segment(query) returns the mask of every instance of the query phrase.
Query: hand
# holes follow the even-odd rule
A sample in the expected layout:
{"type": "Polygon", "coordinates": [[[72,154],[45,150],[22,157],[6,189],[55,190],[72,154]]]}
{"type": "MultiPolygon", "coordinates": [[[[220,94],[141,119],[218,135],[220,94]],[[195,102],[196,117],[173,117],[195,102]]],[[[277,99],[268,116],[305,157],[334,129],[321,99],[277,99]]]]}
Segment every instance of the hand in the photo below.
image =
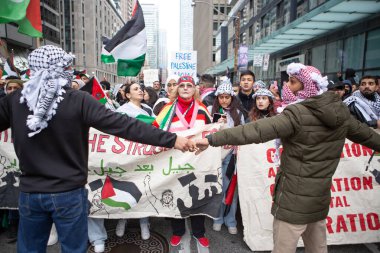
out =
{"type": "Polygon", "coordinates": [[[183,152],[188,151],[189,149],[189,142],[188,144],[189,140],[187,138],[180,136],[177,135],[177,138],[175,142],[174,148],[182,151],[183,152]]]}
{"type": "Polygon", "coordinates": [[[207,149],[209,145],[208,139],[206,138],[204,138],[200,140],[196,140],[196,145],[198,149],[195,154],[197,155],[201,153],[203,151],[207,149]]]}
{"type": "Polygon", "coordinates": [[[380,129],[380,120],[377,120],[377,129],[380,129]]]}
{"type": "Polygon", "coordinates": [[[226,123],[227,119],[222,117],[220,119],[219,118],[217,122],[220,123],[226,123]]]}
{"type": "Polygon", "coordinates": [[[198,151],[198,149],[195,142],[192,140],[188,139],[188,145],[187,143],[190,152],[198,151]]]}

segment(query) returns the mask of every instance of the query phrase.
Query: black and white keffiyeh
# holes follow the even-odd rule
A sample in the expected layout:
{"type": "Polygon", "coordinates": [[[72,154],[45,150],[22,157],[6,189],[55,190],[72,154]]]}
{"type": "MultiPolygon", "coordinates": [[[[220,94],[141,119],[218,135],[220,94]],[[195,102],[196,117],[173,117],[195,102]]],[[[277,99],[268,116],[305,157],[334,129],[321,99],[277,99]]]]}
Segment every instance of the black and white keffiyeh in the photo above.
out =
{"type": "Polygon", "coordinates": [[[31,53],[28,57],[29,66],[31,71],[31,76],[29,81],[24,84],[24,88],[21,93],[20,103],[26,103],[29,109],[33,114],[28,116],[26,123],[29,129],[33,131],[27,135],[31,137],[39,133],[48,126],[48,122],[55,114],[59,104],[63,99],[63,93],[65,93],[63,87],[71,85],[71,81],[73,77],[73,71],[66,68],[73,63],[74,56],[55,46],[47,45],[38,48],[31,53]]]}
{"type": "Polygon", "coordinates": [[[379,120],[380,118],[380,97],[376,92],[374,93],[375,99],[375,101],[372,101],[363,96],[361,92],[359,90],[354,92],[351,96],[344,100],[343,102],[348,105],[354,102],[356,103],[356,107],[361,111],[364,117],[368,120],[379,120]]]}

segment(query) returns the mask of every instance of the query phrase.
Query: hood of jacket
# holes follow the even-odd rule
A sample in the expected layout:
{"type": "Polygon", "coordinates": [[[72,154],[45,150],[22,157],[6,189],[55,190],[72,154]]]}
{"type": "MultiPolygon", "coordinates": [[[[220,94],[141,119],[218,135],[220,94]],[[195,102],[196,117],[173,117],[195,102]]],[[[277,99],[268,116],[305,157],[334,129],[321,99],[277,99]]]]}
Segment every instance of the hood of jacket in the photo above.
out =
{"type": "Polygon", "coordinates": [[[323,124],[332,129],[335,129],[343,125],[345,121],[349,119],[350,114],[346,105],[342,103],[340,97],[333,92],[328,91],[320,95],[309,98],[300,103],[301,104],[306,107],[311,111],[313,115],[317,117],[323,124]]]}

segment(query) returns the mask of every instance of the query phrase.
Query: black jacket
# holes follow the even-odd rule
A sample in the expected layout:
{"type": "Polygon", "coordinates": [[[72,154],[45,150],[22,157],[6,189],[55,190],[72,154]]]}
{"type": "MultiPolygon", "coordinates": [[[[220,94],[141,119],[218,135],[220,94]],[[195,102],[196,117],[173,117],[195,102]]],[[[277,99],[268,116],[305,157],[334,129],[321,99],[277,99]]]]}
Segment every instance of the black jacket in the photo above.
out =
{"type": "Polygon", "coordinates": [[[248,118],[249,113],[253,106],[254,100],[252,97],[252,96],[254,93],[253,91],[248,95],[245,94],[240,91],[238,95],[238,97],[241,103],[243,110],[243,114],[246,122],[250,121],[249,120],[249,116],[248,118]]]}
{"type": "Polygon", "coordinates": [[[170,148],[174,146],[176,138],[175,134],[163,131],[125,115],[110,111],[86,92],[68,89],[59,105],[56,114],[48,123],[48,127],[32,137],[28,137],[29,129],[26,125],[27,116],[31,114],[26,104],[20,104],[20,90],[0,99],[0,132],[12,127],[12,135],[15,151],[20,163],[20,167],[22,174],[20,178],[20,190],[24,192],[33,192],[50,193],[69,191],[83,186],[87,183],[89,146],[88,141],[90,126],[106,133],[137,142],[170,148]]]}
{"type": "Polygon", "coordinates": [[[349,110],[352,115],[358,120],[363,123],[367,124],[370,127],[377,128],[377,121],[375,120],[366,121],[365,117],[363,115],[360,111],[355,105],[355,102],[352,102],[352,103],[348,105],[349,110]]]}

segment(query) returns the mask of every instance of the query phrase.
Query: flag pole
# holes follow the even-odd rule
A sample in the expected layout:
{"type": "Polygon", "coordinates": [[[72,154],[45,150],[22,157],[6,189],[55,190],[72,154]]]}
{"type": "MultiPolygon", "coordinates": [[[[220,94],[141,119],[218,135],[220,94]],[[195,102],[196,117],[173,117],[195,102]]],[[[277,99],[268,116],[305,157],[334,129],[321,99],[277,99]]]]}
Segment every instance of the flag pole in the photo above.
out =
{"type": "Polygon", "coordinates": [[[36,48],[39,48],[40,46],[40,38],[36,37],[36,48]]]}

